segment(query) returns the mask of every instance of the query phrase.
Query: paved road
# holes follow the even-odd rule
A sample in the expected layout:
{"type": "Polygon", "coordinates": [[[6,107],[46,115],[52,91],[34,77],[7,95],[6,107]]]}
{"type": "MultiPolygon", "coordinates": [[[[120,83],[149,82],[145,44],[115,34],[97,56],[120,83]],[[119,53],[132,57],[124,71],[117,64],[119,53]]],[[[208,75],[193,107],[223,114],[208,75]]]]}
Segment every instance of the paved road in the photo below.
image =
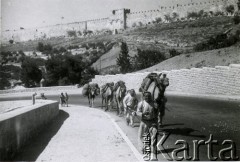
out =
{"type": "Polygon", "coordinates": [[[44,161],[65,162],[69,161],[73,162],[78,161],[93,161],[91,162],[99,161],[103,162],[116,161],[137,161],[136,157],[128,145],[119,133],[107,115],[102,111],[94,109],[90,109],[83,106],[76,106],[70,105],[70,107],[65,107],[61,109],[58,117],[45,128],[44,132],[40,136],[36,138],[17,155],[14,160],[21,161],[44,161]]]}
{"type": "MultiPolygon", "coordinates": [[[[224,101],[209,99],[202,99],[190,97],[168,96],[167,109],[164,123],[164,127],[160,129],[160,132],[170,132],[171,134],[167,140],[164,145],[166,153],[171,153],[175,148],[179,148],[181,146],[175,144],[176,141],[180,139],[187,141],[190,147],[189,150],[190,155],[193,155],[193,140],[203,140],[207,141],[211,133],[214,140],[218,140],[218,145],[214,145],[213,151],[213,155],[218,157],[218,153],[220,149],[228,147],[221,145],[222,141],[226,139],[231,139],[236,143],[237,149],[237,155],[240,156],[240,121],[239,117],[240,107],[240,101],[224,101]]],[[[109,113],[115,119],[117,123],[127,135],[134,145],[137,146],[136,138],[137,136],[138,127],[132,128],[126,126],[124,118],[117,117],[114,111],[109,113]]],[[[88,106],[87,99],[80,95],[71,95],[69,103],[88,106]]],[[[208,146],[204,145],[199,147],[199,154],[200,160],[209,160],[207,157],[207,147],[208,146]]],[[[97,96],[95,103],[95,108],[100,109],[101,103],[101,99],[97,96]]],[[[58,96],[46,96],[50,99],[54,100],[58,100],[58,96]]],[[[25,97],[13,98],[15,99],[26,99],[25,97]]],[[[163,155],[159,154],[159,159],[163,159],[163,155]]],[[[180,152],[179,156],[182,154],[180,152]]]]}

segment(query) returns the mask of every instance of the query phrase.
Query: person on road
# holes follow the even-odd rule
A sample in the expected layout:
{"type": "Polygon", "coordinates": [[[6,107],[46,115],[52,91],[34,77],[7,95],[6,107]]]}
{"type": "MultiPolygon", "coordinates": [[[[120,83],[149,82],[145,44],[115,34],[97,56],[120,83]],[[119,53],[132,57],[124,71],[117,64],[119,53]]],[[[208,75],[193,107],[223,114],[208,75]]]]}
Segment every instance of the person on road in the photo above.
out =
{"type": "Polygon", "coordinates": [[[65,102],[68,108],[68,103],[69,97],[66,91],[65,94],[65,102]]]}
{"type": "Polygon", "coordinates": [[[62,92],[60,95],[60,103],[62,107],[65,106],[66,103],[64,94],[62,92]]]}
{"type": "Polygon", "coordinates": [[[134,89],[130,89],[132,90],[129,90],[126,96],[124,97],[123,102],[124,109],[126,116],[126,121],[128,126],[129,124],[130,121],[130,126],[134,127],[134,117],[136,114],[136,109],[138,104],[138,100],[136,96],[135,90],[134,89]]]}
{"type": "Polygon", "coordinates": [[[41,93],[41,99],[47,100],[45,99],[47,99],[44,93],[41,93]]]}
{"type": "Polygon", "coordinates": [[[167,98],[164,96],[160,96],[159,94],[156,100],[155,100],[157,104],[157,108],[158,112],[157,111],[158,117],[158,124],[161,128],[163,125],[163,118],[165,114],[165,108],[166,110],[165,104],[166,106],[167,98]]]}
{"type": "Polygon", "coordinates": [[[156,116],[157,109],[152,98],[151,97],[151,93],[147,91],[143,93],[143,101],[139,102],[137,109],[137,116],[141,117],[141,120],[138,135],[138,140],[139,146],[141,151],[144,152],[143,137],[143,135],[147,135],[146,134],[150,136],[150,145],[151,143],[150,149],[151,151],[150,160],[155,160],[157,159],[156,154],[157,156],[157,146],[156,148],[157,142],[157,114],[156,116]]]}

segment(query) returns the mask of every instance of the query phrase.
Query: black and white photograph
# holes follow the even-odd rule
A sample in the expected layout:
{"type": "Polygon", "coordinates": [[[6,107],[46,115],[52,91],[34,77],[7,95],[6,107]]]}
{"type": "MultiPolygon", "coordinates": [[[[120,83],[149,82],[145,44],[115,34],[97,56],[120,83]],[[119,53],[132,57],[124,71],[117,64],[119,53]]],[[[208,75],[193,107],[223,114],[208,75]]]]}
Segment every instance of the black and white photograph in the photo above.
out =
{"type": "Polygon", "coordinates": [[[105,162],[170,161],[240,161],[240,0],[37,0],[1,0],[0,39],[0,161],[79,162],[105,162]]]}

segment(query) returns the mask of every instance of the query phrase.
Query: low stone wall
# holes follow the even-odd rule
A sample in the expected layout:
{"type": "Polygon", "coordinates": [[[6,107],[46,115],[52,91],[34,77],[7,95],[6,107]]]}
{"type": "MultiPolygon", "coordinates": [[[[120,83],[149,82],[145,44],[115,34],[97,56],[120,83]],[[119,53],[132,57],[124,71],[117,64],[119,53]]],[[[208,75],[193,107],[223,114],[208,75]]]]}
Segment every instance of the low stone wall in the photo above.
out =
{"type": "Polygon", "coordinates": [[[52,87],[40,87],[32,88],[18,89],[14,90],[16,89],[4,90],[0,90],[0,94],[14,93],[18,93],[33,92],[33,93],[36,92],[43,92],[54,91],[52,90],[56,91],[60,91],[61,93],[61,91],[65,92],[65,91],[77,89],[77,86],[54,86],[52,87]]]}
{"type": "Polygon", "coordinates": [[[37,103],[34,105],[28,106],[11,111],[6,113],[0,114],[0,161],[9,160],[18,152],[20,148],[26,144],[29,140],[31,138],[37,134],[41,129],[41,128],[58,115],[59,109],[59,103],[54,101],[43,101],[45,102],[37,103]]]}
{"type": "MultiPolygon", "coordinates": [[[[205,67],[203,68],[197,68],[185,69],[166,71],[153,71],[159,73],[166,73],[168,78],[169,78],[170,84],[166,91],[168,91],[184,93],[201,94],[225,95],[240,95],[240,64],[232,64],[228,66],[217,66],[214,68],[205,67]]],[[[116,82],[120,80],[125,81],[128,89],[135,89],[137,93],[143,79],[145,76],[151,72],[144,72],[142,73],[134,73],[122,75],[123,74],[99,76],[99,75],[95,77],[92,82],[94,83],[98,83],[100,86],[108,82],[116,82]]]]}

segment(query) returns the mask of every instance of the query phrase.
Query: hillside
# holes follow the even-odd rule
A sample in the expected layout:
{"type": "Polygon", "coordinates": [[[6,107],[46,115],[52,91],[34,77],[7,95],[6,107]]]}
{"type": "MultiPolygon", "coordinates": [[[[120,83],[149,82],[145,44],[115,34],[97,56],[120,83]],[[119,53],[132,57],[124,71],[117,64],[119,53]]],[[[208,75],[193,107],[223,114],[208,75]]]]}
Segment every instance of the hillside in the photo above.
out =
{"type": "Polygon", "coordinates": [[[211,37],[224,32],[230,29],[232,29],[229,34],[234,34],[240,27],[240,25],[233,25],[232,17],[220,16],[215,17],[208,17],[190,21],[181,21],[169,23],[156,23],[128,29],[122,33],[114,35],[105,34],[103,35],[96,35],[78,38],[53,38],[45,40],[38,40],[12,44],[0,47],[2,51],[35,51],[37,46],[38,42],[44,42],[44,44],[51,44],[55,48],[74,46],[82,45],[90,43],[105,42],[111,42],[117,44],[114,47],[101,56],[92,66],[103,73],[115,72],[117,68],[116,64],[116,60],[119,54],[120,50],[119,42],[123,41],[127,43],[129,50],[130,56],[134,56],[137,52],[137,49],[148,50],[146,49],[160,51],[166,54],[167,58],[169,58],[169,49],[174,49],[183,54],[182,55],[169,59],[149,69],[172,69],[185,68],[220,65],[227,65],[231,63],[237,63],[239,60],[238,56],[239,50],[238,46],[211,51],[196,53],[193,51],[193,47],[197,44],[206,41],[211,37]]]}
{"type": "Polygon", "coordinates": [[[137,72],[154,71],[172,70],[175,69],[185,69],[205,67],[226,66],[230,64],[239,64],[240,62],[240,42],[238,45],[226,48],[208,51],[185,54],[180,55],[169,59],[149,68],[139,71],[137,72]]]}
{"type": "Polygon", "coordinates": [[[96,35],[84,37],[68,38],[65,37],[53,38],[42,40],[35,40],[24,42],[18,42],[15,44],[10,44],[2,46],[1,49],[3,51],[20,51],[18,50],[27,51],[31,51],[36,50],[37,42],[44,42],[44,44],[50,44],[54,47],[67,47],[70,45],[79,45],[87,43],[100,42],[109,41],[114,42],[123,40],[129,44],[129,46],[134,46],[138,48],[146,49],[151,49],[166,50],[170,48],[175,48],[181,51],[191,50],[194,45],[206,39],[211,36],[221,33],[233,26],[232,17],[212,17],[204,18],[192,21],[188,21],[167,23],[161,23],[149,24],[145,26],[128,29],[122,33],[114,35],[105,34],[103,35],[96,35]]]}

